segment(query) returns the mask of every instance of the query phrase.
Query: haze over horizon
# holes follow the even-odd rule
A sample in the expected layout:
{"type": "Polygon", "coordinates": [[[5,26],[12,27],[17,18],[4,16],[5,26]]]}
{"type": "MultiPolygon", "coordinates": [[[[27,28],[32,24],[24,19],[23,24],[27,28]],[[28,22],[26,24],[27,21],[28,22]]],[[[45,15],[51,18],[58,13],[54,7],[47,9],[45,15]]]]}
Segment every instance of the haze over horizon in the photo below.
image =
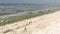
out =
{"type": "Polygon", "coordinates": [[[0,0],[0,3],[13,3],[24,4],[60,4],[60,0],[0,0]]]}

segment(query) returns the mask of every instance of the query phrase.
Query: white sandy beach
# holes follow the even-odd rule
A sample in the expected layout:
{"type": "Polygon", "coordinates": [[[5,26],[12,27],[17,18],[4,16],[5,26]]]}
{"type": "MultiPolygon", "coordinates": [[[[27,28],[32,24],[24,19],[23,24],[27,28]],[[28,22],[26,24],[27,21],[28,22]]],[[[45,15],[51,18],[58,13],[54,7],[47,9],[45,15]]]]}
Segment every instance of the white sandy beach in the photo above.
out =
{"type": "Polygon", "coordinates": [[[45,14],[47,15],[40,16],[33,18],[32,18],[25,20],[15,23],[9,24],[2,26],[0,26],[0,34],[60,34],[60,11],[56,11],[55,13],[45,14]]]}

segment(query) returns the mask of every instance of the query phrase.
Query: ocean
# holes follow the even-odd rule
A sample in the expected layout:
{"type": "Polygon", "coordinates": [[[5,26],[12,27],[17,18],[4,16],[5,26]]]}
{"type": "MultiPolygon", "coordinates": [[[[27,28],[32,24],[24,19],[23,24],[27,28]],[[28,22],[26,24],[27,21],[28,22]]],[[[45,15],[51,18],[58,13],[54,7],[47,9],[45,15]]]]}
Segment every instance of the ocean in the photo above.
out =
{"type": "Polygon", "coordinates": [[[10,4],[7,5],[3,4],[5,5],[0,5],[0,14],[1,16],[4,15],[16,14],[20,12],[20,13],[24,12],[28,11],[26,12],[37,10],[45,10],[52,9],[56,9],[60,7],[60,5],[57,5],[53,4],[55,5],[51,4],[31,4],[33,5],[29,4],[24,5],[26,4],[16,5],[12,4],[14,5],[8,5],[10,4]]]}

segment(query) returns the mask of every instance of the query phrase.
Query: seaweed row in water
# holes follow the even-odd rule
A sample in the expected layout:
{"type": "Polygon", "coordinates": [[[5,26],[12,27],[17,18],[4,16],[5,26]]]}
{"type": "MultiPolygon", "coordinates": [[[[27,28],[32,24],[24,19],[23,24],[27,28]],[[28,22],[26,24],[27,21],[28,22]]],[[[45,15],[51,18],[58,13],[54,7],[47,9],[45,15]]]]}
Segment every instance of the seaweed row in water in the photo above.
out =
{"type": "Polygon", "coordinates": [[[38,16],[45,15],[43,14],[53,13],[55,11],[52,11],[48,10],[47,12],[39,11],[38,13],[34,13],[30,12],[29,13],[24,15],[11,17],[7,19],[0,20],[0,26],[2,26],[6,24],[15,23],[15,22],[20,21],[27,19],[38,16]]]}

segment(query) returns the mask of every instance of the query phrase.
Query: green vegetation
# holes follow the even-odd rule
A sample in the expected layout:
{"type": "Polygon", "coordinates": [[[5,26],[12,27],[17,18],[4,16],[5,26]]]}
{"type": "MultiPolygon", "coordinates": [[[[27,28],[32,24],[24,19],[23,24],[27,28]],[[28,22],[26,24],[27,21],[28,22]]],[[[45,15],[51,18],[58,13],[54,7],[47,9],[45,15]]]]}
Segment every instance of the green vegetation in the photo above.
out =
{"type": "Polygon", "coordinates": [[[6,24],[15,23],[13,22],[21,21],[27,19],[34,17],[39,16],[50,13],[51,13],[55,12],[53,11],[48,10],[47,12],[39,11],[38,13],[34,13],[30,12],[29,13],[24,15],[11,17],[7,19],[4,19],[2,23],[0,20],[0,26],[2,26],[6,24]]]}

